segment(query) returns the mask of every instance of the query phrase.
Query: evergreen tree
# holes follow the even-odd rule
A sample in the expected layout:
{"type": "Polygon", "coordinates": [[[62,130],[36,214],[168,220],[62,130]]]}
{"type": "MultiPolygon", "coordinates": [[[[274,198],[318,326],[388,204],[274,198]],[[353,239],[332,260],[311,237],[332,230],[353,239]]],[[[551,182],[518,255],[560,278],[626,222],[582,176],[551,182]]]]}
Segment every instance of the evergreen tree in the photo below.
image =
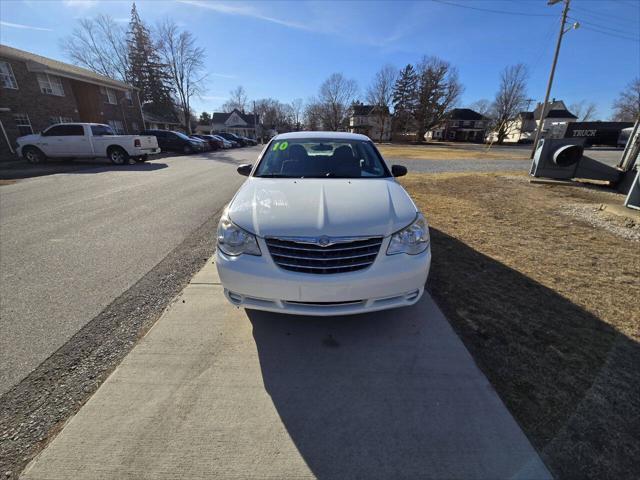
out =
{"type": "Polygon", "coordinates": [[[210,114],[208,112],[204,111],[203,111],[200,116],[198,120],[198,124],[201,125],[210,125],[211,123],[212,118],[210,114]]]}
{"type": "Polygon", "coordinates": [[[401,70],[393,89],[393,102],[394,112],[393,125],[395,130],[400,133],[405,134],[415,129],[415,125],[414,114],[417,108],[418,100],[418,77],[413,66],[409,63],[405,68],[401,70]]]}
{"type": "Polygon", "coordinates": [[[131,18],[127,38],[129,69],[127,73],[127,81],[139,89],[140,102],[145,106],[145,110],[167,117],[175,118],[175,107],[171,95],[171,90],[168,85],[169,77],[165,66],[161,61],[153,42],[149,31],[142,21],[138,13],[134,1],[131,11],[131,18]]]}

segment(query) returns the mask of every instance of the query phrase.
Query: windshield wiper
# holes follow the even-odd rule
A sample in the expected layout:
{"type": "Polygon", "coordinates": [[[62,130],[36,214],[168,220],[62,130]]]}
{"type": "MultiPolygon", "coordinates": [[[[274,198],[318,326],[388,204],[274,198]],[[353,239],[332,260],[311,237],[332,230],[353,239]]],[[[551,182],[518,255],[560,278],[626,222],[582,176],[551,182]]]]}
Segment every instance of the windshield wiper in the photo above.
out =
{"type": "Polygon", "coordinates": [[[275,173],[264,173],[266,174],[256,175],[256,177],[261,178],[299,178],[301,177],[286,175],[275,173]]]}

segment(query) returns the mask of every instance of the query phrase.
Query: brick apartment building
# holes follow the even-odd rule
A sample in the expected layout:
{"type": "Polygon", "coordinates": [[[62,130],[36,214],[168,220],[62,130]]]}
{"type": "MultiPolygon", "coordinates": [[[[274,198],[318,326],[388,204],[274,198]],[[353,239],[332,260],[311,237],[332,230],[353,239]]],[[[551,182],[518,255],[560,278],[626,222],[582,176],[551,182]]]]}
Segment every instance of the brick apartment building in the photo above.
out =
{"type": "Polygon", "coordinates": [[[89,70],[0,44],[0,161],[15,159],[15,141],[19,136],[40,132],[53,123],[68,122],[91,122],[109,124],[117,133],[126,134],[139,132],[145,128],[143,117],[136,90],[127,84],[95,73],[89,70]]]}

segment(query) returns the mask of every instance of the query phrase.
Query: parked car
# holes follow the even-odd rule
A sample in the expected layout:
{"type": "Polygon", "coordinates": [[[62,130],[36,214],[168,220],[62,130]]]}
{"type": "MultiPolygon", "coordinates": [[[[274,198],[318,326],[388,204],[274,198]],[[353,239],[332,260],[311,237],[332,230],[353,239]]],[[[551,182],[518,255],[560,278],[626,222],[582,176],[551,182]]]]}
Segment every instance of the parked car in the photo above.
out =
{"type": "Polygon", "coordinates": [[[158,144],[162,151],[170,151],[179,152],[187,154],[202,151],[204,148],[201,141],[189,137],[181,132],[164,130],[146,130],[141,133],[147,135],[152,135],[156,137],[158,144]]]}
{"type": "Polygon", "coordinates": [[[196,134],[191,137],[195,137],[208,143],[212,151],[213,150],[217,150],[225,147],[223,145],[222,139],[218,139],[213,136],[214,135],[199,134],[196,134]]]}
{"type": "Polygon", "coordinates": [[[161,152],[156,137],[149,135],[116,135],[109,125],[93,123],[61,123],[52,125],[41,133],[22,136],[17,139],[17,154],[31,163],[40,163],[48,157],[53,158],[95,158],[106,157],[110,159],[112,163],[120,165],[132,160],[146,161],[149,155],[161,152]]]}
{"type": "Polygon", "coordinates": [[[247,146],[255,146],[258,144],[257,140],[242,136],[240,138],[245,142],[247,146]]]}
{"type": "Polygon", "coordinates": [[[200,138],[194,135],[190,135],[189,138],[201,143],[200,147],[200,151],[208,151],[212,150],[212,148],[209,143],[209,142],[200,138]]]}
{"type": "Polygon", "coordinates": [[[246,142],[245,142],[239,137],[234,134],[227,132],[220,132],[216,134],[224,138],[233,143],[235,142],[239,147],[242,146],[246,146],[246,142]]]}
{"type": "Polygon", "coordinates": [[[211,135],[215,138],[222,142],[223,148],[225,149],[229,149],[234,147],[233,143],[229,141],[224,138],[217,135],[211,135]]]}
{"type": "Polygon", "coordinates": [[[395,177],[407,174],[407,168],[399,165],[388,167],[371,140],[364,135],[333,132],[295,132],[276,136],[266,147],[254,166],[247,164],[238,167],[238,172],[248,177],[224,212],[217,230],[216,264],[226,297],[233,305],[244,308],[305,315],[336,315],[360,313],[412,305],[422,297],[431,262],[430,239],[427,221],[395,177]]]}

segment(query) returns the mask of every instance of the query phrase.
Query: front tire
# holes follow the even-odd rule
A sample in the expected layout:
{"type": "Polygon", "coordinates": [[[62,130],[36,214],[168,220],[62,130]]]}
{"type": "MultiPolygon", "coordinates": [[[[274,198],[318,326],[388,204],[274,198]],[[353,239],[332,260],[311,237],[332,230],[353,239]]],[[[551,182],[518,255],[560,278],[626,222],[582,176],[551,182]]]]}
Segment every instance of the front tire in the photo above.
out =
{"type": "Polygon", "coordinates": [[[46,158],[42,151],[35,147],[25,147],[23,150],[23,157],[30,163],[35,164],[42,163],[46,158]]]}
{"type": "Polygon", "coordinates": [[[108,152],[109,158],[113,164],[118,165],[124,165],[129,159],[129,155],[125,150],[120,147],[111,147],[108,152]]]}

